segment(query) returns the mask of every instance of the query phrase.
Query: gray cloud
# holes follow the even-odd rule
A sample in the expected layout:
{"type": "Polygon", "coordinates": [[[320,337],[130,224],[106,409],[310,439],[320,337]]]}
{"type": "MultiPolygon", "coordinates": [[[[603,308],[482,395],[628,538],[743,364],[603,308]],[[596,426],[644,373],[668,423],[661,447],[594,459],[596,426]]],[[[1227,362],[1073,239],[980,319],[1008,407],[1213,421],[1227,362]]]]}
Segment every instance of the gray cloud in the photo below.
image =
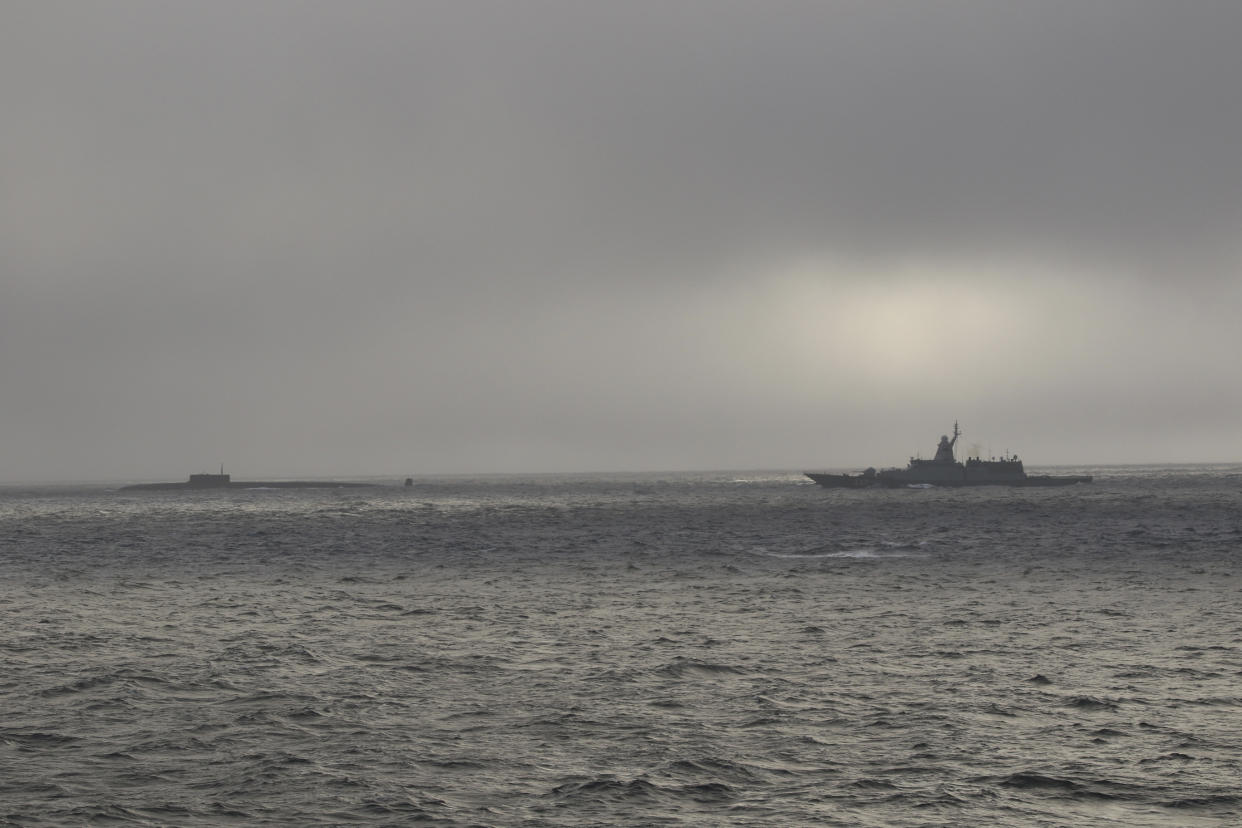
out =
{"type": "Polygon", "coordinates": [[[1242,457],[1236,352],[1242,133],[1241,9],[1234,3],[1118,3],[418,3],[9,4],[0,36],[0,96],[7,112],[0,151],[0,379],[5,387],[0,449],[10,476],[171,475],[221,458],[275,473],[692,467],[884,462],[895,434],[916,441],[957,415],[1039,460],[1134,460],[1242,457]]]}

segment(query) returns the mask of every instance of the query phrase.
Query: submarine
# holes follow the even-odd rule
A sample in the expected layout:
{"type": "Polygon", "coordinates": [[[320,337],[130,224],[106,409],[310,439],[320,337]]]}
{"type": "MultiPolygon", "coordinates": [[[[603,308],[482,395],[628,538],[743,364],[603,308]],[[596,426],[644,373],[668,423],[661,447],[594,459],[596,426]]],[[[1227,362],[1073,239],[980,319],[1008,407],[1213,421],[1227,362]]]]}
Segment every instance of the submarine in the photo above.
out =
{"type": "Polygon", "coordinates": [[[374,488],[376,484],[353,482],[331,481],[233,481],[230,474],[225,473],[222,465],[220,473],[204,473],[190,474],[187,481],[133,484],[121,487],[121,491],[167,491],[190,490],[247,489],[258,488],[291,489],[356,488],[374,488]]]}

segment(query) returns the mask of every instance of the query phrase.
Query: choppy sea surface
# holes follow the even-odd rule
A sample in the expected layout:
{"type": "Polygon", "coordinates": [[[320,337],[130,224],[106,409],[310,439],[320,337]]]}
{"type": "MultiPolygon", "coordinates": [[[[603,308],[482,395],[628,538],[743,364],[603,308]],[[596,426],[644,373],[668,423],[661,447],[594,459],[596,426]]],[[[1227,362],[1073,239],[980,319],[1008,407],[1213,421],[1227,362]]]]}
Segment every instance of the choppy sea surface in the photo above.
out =
{"type": "Polygon", "coordinates": [[[1242,466],[1063,469],[1097,475],[1094,484],[1055,489],[825,491],[794,473],[418,478],[412,488],[125,493],[110,485],[0,488],[0,825],[378,825],[521,826],[646,825],[844,826],[1235,825],[1242,821],[1242,466]]]}

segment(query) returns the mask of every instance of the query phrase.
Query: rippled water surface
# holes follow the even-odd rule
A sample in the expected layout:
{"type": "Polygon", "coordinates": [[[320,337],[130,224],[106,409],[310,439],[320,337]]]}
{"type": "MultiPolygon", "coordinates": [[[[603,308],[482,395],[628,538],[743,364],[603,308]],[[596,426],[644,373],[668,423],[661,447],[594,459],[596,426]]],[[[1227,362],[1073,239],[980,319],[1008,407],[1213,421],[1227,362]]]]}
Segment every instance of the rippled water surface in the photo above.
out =
{"type": "Polygon", "coordinates": [[[1242,467],[1095,469],[1096,483],[1063,489],[826,491],[791,473],[422,479],[412,488],[123,493],[110,486],[0,487],[0,824],[276,825],[409,824],[507,826],[652,825],[1236,825],[1242,814],[1242,467]]]}

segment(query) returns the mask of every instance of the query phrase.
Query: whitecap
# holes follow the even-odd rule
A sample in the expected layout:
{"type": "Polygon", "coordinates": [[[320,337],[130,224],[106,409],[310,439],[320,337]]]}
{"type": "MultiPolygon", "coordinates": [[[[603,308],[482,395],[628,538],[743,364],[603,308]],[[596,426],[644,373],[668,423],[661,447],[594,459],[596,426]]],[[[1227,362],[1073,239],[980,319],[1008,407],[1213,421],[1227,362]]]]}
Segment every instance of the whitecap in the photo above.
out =
{"type": "Polygon", "coordinates": [[[826,551],[821,549],[787,552],[774,552],[762,549],[757,550],[758,554],[768,557],[786,559],[842,559],[885,558],[926,557],[925,553],[915,553],[904,551],[883,550],[874,548],[857,548],[826,551]]]}

